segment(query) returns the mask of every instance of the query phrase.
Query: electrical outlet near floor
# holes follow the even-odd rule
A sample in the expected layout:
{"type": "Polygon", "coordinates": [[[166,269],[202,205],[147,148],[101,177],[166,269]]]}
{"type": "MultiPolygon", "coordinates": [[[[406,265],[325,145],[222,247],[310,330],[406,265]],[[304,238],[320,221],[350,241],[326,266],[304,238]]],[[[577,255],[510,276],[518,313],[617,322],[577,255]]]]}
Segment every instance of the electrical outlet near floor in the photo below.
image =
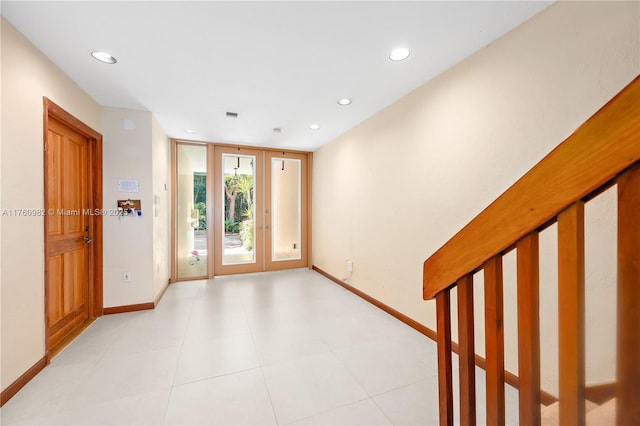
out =
{"type": "Polygon", "coordinates": [[[129,272],[123,272],[122,275],[122,281],[125,282],[130,282],[131,280],[131,273],[129,272]]]}
{"type": "Polygon", "coordinates": [[[346,260],[345,261],[345,267],[347,272],[353,272],[353,261],[349,259],[348,259],[346,260]]]}

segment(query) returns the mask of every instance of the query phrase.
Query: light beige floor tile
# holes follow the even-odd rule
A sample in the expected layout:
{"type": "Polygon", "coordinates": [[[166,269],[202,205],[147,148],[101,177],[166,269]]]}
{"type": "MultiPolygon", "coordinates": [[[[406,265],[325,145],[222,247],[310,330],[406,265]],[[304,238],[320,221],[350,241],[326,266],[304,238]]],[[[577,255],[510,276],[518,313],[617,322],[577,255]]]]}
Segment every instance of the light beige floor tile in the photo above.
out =
{"type": "Polygon", "coordinates": [[[260,368],[178,386],[173,388],[167,409],[165,424],[214,425],[267,425],[276,424],[268,394],[260,368]]]}
{"type": "Polygon", "coordinates": [[[72,411],[76,406],[91,405],[106,402],[166,388],[172,385],[180,353],[179,347],[143,352],[115,357],[106,357],[96,364],[88,376],[84,378],[71,394],[62,408],[63,411],[72,411]]]}
{"type": "Polygon", "coordinates": [[[346,426],[351,425],[361,425],[365,426],[384,425],[391,425],[390,421],[383,414],[371,399],[368,399],[351,404],[301,420],[291,424],[298,425],[342,425],[346,426]]]}
{"type": "MultiPolygon", "coordinates": [[[[1,424],[159,424],[165,421],[169,424],[268,424],[297,422],[305,424],[423,424],[437,418],[437,380],[433,376],[437,363],[435,343],[313,271],[299,270],[235,276],[170,285],[157,309],[100,317],[19,393],[0,410],[1,424]]],[[[484,381],[479,377],[478,400],[482,402],[484,381]]],[[[510,402],[517,394],[507,393],[510,402]]]]}
{"type": "Polygon", "coordinates": [[[407,343],[406,339],[398,338],[372,341],[335,351],[336,356],[365,390],[372,396],[376,395],[417,382],[428,377],[436,376],[438,373],[424,363],[420,352],[407,343]]]}
{"type": "Polygon", "coordinates": [[[222,375],[255,368],[259,366],[258,360],[251,335],[249,333],[240,335],[200,341],[191,341],[183,346],[174,382],[175,385],[206,379],[222,375]]]}
{"type": "Polygon", "coordinates": [[[290,362],[264,367],[263,370],[275,412],[279,423],[285,424],[354,402],[367,398],[367,394],[348,372],[331,353],[325,353],[295,360],[290,362]]]}
{"type": "Polygon", "coordinates": [[[438,398],[437,377],[431,377],[404,387],[390,391],[372,398],[376,404],[390,421],[394,424],[399,425],[409,425],[434,426],[439,424],[438,409],[438,398]]]}
{"type": "Polygon", "coordinates": [[[289,326],[267,329],[260,331],[254,331],[253,336],[261,365],[264,366],[292,360],[311,355],[322,353],[329,352],[329,348],[322,340],[313,328],[303,323],[296,323],[289,326]]]}

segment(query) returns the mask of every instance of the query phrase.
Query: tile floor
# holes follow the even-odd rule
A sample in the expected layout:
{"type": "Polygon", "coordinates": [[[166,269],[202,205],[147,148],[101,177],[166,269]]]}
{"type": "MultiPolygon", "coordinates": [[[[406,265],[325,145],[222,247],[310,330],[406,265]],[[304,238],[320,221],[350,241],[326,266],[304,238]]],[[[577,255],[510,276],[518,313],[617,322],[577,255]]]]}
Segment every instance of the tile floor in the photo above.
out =
{"type": "MultiPolygon", "coordinates": [[[[106,316],[98,319],[0,410],[1,424],[127,424],[344,425],[437,425],[438,418],[436,346],[434,342],[315,272],[301,269],[288,271],[217,278],[213,280],[178,283],[171,286],[156,310],[106,316]]],[[[517,424],[517,391],[507,385],[507,423],[517,424]]],[[[482,370],[477,370],[478,423],[484,420],[484,378],[482,370]]]]}

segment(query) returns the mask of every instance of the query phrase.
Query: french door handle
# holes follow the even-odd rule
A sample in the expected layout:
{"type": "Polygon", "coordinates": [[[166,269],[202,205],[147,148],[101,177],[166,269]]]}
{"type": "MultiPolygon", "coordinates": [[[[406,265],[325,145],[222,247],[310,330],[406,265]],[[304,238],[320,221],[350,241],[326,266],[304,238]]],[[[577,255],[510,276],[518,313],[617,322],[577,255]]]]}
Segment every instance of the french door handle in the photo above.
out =
{"type": "Polygon", "coordinates": [[[266,225],[265,228],[266,230],[270,230],[272,228],[268,225],[266,225]]]}
{"type": "Polygon", "coordinates": [[[84,237],[84,242],[88,244],[92,242],[93,240],[92,238],[88,237],[84,237]]]}

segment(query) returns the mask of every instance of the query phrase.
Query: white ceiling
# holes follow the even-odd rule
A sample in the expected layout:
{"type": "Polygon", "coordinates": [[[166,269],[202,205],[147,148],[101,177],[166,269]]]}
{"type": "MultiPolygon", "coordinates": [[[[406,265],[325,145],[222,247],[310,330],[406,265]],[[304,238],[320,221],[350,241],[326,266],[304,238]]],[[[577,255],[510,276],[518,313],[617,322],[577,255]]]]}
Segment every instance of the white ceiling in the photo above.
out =
{"type": "Polygon", "coordinates": [[[482,2],[368,1],[277,2],[159,1],[120,2],[113,1],[31,2],[2,0],[1,13],[20,31],[101,105],[153,111],[168,137],[308,150],[316,149],[520,24],[552,3],[548,1],[521,2],[511,1],[482,2]],[[411,49],[411,56],[402,63],[388,60],[390,51],[400,45],[411,49]],[[115,65],[102,64],[89,56],[93,50],[105,50],[119,60],[115,65]],[[350,106],[339,106],[336,101],[344,96],[354,99],[350,106]],[[226,111],[239,113],[238,119],[225,118],[226,111]],[[319,123],[320,130],[309,130],[310,123],[319,123]],[[281,127],[282,133],[273,132],[274,127],[281,127]],[[197,130],[192,136],[185,129],[197,130]]]}

